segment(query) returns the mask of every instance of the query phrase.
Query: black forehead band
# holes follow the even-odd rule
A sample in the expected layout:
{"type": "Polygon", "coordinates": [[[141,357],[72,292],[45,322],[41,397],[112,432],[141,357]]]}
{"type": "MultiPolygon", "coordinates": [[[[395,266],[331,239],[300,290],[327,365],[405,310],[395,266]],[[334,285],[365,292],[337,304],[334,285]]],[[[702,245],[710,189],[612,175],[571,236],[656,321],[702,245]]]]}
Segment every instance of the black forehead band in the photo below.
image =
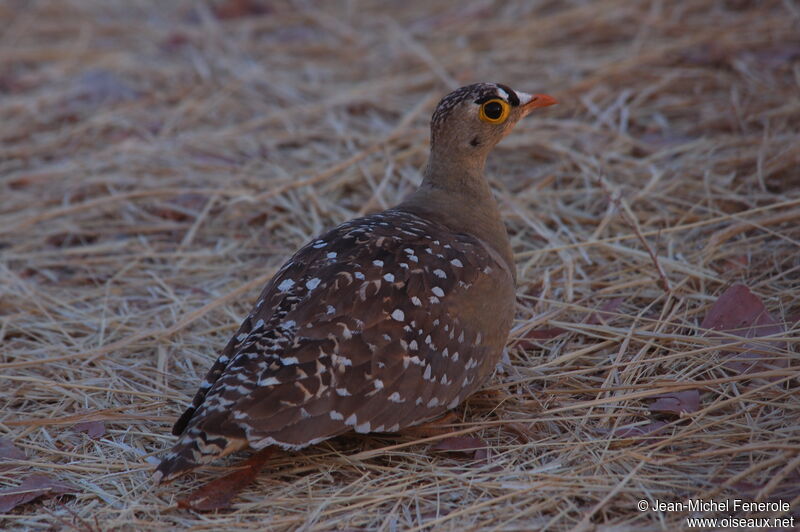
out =
{"type": "MultiPolygon", "coordinates": [[[[497,84],[497,87],[501,89],[507,93],[508,97],[508,103],[512,106],[516,107],[521,103],[517,95],[510,87],[501,84],[497,84]]],[[[474,102],[477,104],[482,104],[493,99],[499,98],[499,96],[496,92],[492,90],[483,95],[474,102]]]]}
{"type": "Polygon", "coordinates": [[[505,85],[501,84],[497,84],[498,87],[503,90],[508,94],[508,102],[513,106],[519,106],[520,101],[515,91],[509,87],[505,85]]]}

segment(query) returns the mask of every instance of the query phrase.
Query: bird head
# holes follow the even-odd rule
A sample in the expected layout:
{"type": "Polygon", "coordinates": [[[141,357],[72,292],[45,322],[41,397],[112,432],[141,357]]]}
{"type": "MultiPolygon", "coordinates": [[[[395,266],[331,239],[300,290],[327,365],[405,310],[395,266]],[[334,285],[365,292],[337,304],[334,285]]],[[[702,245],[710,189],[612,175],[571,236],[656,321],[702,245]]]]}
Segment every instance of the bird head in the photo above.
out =
{"type": "Polygon", "coordinates": [[[547,94],[532,94],[516,91],[505,85],[494,83],[479,83],[462,87],[452,92],[443,98],[434,111],[431,123],[431,148],[433,152],[443,150],[450,156],[475,157],[484,158],[493,147],[512,130],[515,124],[534,109],[557,104],[556,100],[547,94]]]}

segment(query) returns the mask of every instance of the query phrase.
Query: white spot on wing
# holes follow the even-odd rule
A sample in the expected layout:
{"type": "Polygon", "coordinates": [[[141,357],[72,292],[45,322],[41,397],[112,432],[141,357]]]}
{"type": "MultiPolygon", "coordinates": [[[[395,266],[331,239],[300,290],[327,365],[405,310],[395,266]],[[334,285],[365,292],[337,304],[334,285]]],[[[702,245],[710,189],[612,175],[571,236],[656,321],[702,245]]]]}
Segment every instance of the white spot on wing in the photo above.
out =
{"type": "Polygon", "coordinates": [[[433,272],[434,275],[440,278],[444,278],[443,279],[447,277],[446,273],[442,270],[437,268],[433,272]]]}
{"type": "Polygon", "coordinates": [[[406,402],[400,396],[398,392],[393,392],[388,398],[389,401],[397,403],[401,403],[406,402]]]}
{"type": "Polygon", "coordinates": [[[450,261],[451,264],[456,267],[463,267],[463,263],[458,259],[456,258],[450,261]]]}
{"type": "Polygon", "coordinates": [[[444,296],[444,292],[440,287],[436,286],[431,289],[431,290],[435,295],[439,297],[443,297],[444,296]]]}
{"type": "Polygon", "coordinates": [[[334,420],[343,420],[344,416],[340,413],[338,411],[332,410],[331,410],[329,414],[331,419],[334,420]]]}
{"type": "Polygon", "coordinates": [[[292,279],[284,279],[278,286],[278,290],[282,292],[285,292],[289,290],[295,283],[292,279]]]}
{"type": "Polygon", "coordinates": [[[391,315],[394,320],[399,321],[403,321],[404,319],[404,314],[402,310],[400,309],[395,309],[391,315]]]}
{"type": "Polygon", "coordinates": [[[316,288],[320,283],[320,279],[318,278],[313,278],[306,282],[306,287],[310,290],[312,290],[316,288]]]}
{"type": "Polygon", "coordinates": [[[391,273],[387,273],[382,277],[388,282],[394,282],[395,278],[393,274],[391,273]]]}

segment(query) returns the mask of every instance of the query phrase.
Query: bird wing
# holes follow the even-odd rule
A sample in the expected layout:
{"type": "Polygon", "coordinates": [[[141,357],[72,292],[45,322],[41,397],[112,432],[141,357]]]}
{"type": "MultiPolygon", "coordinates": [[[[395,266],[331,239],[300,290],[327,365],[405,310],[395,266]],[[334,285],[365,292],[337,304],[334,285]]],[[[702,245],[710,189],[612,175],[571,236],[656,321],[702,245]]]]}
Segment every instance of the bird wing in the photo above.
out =
{"type": "Polygon", "coordinates": [[[512,308],[482,308],[482,299],[495,300],[498,293],[505,290],[513,303],[513,282],[509,273],[498,257],[472,236],[453,233],[444,226],[401,211],[390,211],[347,222],[299,250],[264,289],[256,306],[211,369],[190,410],[175,424],[178,434],[189,428],[213,436],[244,438],[255,448],[273,444],[296,449],[353,429],[360,432],[392,431],[429,419],[456,405],[478,386],[499,355],[510,324],[512,308]],[[490,330],[480,317],[487,311],[504,313],[502,331],[490,330]]]}

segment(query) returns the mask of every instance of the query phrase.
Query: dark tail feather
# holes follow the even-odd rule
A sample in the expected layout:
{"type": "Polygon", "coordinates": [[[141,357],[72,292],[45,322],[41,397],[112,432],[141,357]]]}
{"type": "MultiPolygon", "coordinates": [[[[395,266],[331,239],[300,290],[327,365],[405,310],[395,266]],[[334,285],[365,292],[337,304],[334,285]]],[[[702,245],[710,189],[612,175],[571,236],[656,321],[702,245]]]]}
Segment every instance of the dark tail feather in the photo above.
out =
{"type": "MultiPolygon", "coordinates": [[[[188,407],[185,411],[173,426],[172,431],[172,435],[179,436],[183,433],[194,414],[196,410],[197,405],[193,405],[195,406],[188,407]]],[[[203,398],[201,398],[200,401],[201,403],[203,398]]]]}
{"type": "Polygon", "coordinates": [[[247,446],[247,440],[242,438],[233,438],[216,435],[210,435],[197,428],[190,428],[183,435],[175,446],[165,455],[153,474],[153,479],[157,484],[169,482],[180,476],[189,472],[202,465],[241,449],[247,446]]]}

